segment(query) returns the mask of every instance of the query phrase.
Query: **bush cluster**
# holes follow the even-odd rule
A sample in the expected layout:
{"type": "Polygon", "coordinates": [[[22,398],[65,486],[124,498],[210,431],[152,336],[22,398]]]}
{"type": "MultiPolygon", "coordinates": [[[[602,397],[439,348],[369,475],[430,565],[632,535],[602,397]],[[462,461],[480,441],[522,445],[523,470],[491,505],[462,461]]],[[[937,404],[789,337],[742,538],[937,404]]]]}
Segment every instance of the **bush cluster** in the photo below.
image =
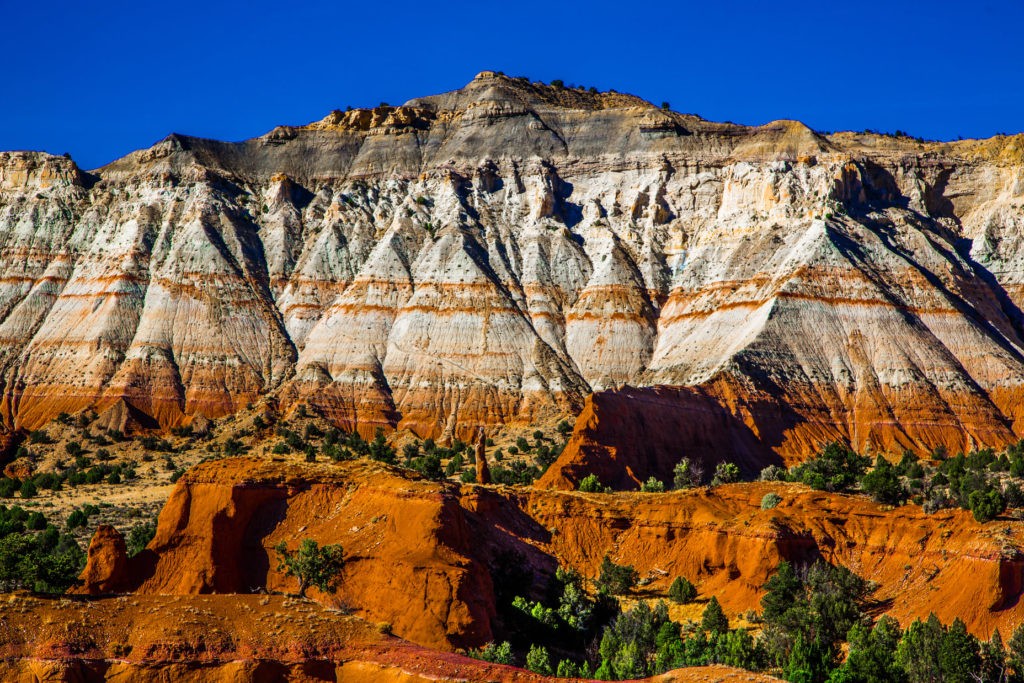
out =
{"type": "Polygon", "coordinates": [[[61,593],[76,583],[78,577],[85,565],[85,555],[72,536],[61,533],[38,512],[29,513],[18,506],[7,507],[0,505],[0,591],[25,590],[46,593],[61,593]]]}

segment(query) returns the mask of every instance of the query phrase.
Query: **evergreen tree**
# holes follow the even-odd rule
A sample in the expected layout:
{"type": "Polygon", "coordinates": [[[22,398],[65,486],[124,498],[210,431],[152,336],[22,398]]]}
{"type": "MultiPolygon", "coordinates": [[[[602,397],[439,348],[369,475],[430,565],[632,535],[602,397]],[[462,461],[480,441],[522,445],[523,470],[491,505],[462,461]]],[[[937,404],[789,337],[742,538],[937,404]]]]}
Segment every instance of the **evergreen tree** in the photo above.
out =
{"type": "Polygon", "coordinates": [[[719,634],[714,641],[714,648],[711,659],[716,663],[751,670],[756,670],[760,667],[761,661],[760,653],[751,635],[745,630],[736,629],[719,634]]]}
{"type": "Polygon", "coordinates": [[[981,656],[982,660],[981,673],[983,680],[995,683],[1003,683],[1008,680],[1008,662],[1007,652],[1004,646],[1000,632],[996,629],[988,642],[982,643],[981,648],[981,656]]]}
{"type": "Polygon", "coordinates": [[[680,637],[680,626],[676,622],[668,621],[659,628],[656,637],[656,644],[655,673],[663,673],[675,668],[679,668],[685,665],[683,657],[683,642],[680,637]]]}
{"type": "Polygon", "coordinates": [[[712,644],[704,631],[700,630],[695,634],[686,639],[683,644],[683,666],[701,666],[709,663],[712,652],[712,644]]]}
{"type": "Polygon", "coordinates": [[[761,601],[763,618],[766,622],[795,627],[799,625],[799,619],[795,619],[790,615],[790,611],[798,601],[798,597],[803,591],[802,584],[793,567],[788,561],[783,560],[764,586],[766,592],[761,601]]]}
{"type": "Polygon", "coordinates": [[[943,683],[967,683],[974,680],[971,676],[980,670],[981,666],[980,646],[977,639],[968,632],[963,621],[957,618],[945,633],[939,651],[939,661],[942,673],[943,683]]]}
{"type": "Polygon", "coordinates": [[[674,602],[682,604],[691,602],[697,596],[697,591],[694,585],[686,578],[681,576],[675,578],[669,589],[669,596],[674,602]]]}
{"type": "MultiPolygon", "coordinates": [[[[1008,658],[1010,667],[1013,671],[1018,679],[1024,679],[1024,623],[1016,627],[1012,634],[1008,644],[1009,648],[1008,658]]],[[[1024,440],[1020,443],[1024,444],[1024,440]]]]}
{"type": "Polygon", "coordinates": [[[983,523],[990,521],[995,518],[1004,511],[1006,507],[1006,503],[1002,495],[993,488],[987,491],[975,490],[970,492],[967,498],[969,508],[978,522],[983,523]]]}
{"type": "Polygon", "coordinates": [[[706,631],[713,633],[724,633],[728,631],[729,627],[729,623],[716,597],[714,595],[709,602],[702,616],[701,626],[706,631]]]}
{"type": "Polygon", "coordinates": [[[915,620],[904,632],[896,651],[896,662],[905,672],[910,683],[929,683],[942,680],[942,666],[940,662],[940,653],[944,639],[945,631],[935,614],[930,614],[927,621],[915,620]]]}
{"type": "Polygon", "coordinates": [[[792,683],[821,683],[827,679],[829,673],[833,667],[835,656],[830,647],[816,639],[806,641],[802,634],[798,634],[795,640],[787,663],[784,669],[784,678],[792,683]]]}
{"type": "Polygon", "coordinates": [[[797,637],[800,636],[805,648],[822,646],[833,657],[837,647],[852,626],[862,618],[861,604],[867,593],[867,583],[844,567],[835,567],[819,561],[799,575],[787,561],[780,563],[779,569],[765,585],[766,593],[762,600],[763,618],[766,624],[764,640],[768,653],[776,664],[783,667],[788,666],[797,637]]]}
{"type": "Polygon", "coordinates": [[[614,563],[607,554],[601,563],[599,577],[596,583],[600,592],[605,594],[609,593],[615,595],[626,593],[635,586],[639,578],[638,573],[632,565],[619,565],[614,563]]]}
{"type": "Polygon", "coordinates": [[[551,666],[549,654],[545,647],[537,645],[532,645],[529,650],[526,657],[526,668],[531,671],[542,675],[551,676],[554,672],[551,666]]]}
{"type": "Polygon", "coordinates": [[[834,672],[829,680],[835,683],[872,683],[879,681],[898,683],[906,680],[905,672],[895,663],[895,655],[902,632],[897,621],[890,616],[882,616],[872,629],[860,622],[853,625],[848,633],[849,654],[841,667],[834,672]]]}
{"type": "Polygon", "coordinates": [[[614,654],[611,661],[611,666],[616,678],[622,680],[643,678],[648,674],[645,654],[641,648],[640,644],[633,640],[622,645],[614,654]]]}
{"type": "Polygon", "coordinates": [[[877,502],[892,505],[900,504],[906,496],[906,492],[900,480],[897,468],[890,464],[882,455],[876,457],[875,467],[861,478],[861,488],[877,502]]]}

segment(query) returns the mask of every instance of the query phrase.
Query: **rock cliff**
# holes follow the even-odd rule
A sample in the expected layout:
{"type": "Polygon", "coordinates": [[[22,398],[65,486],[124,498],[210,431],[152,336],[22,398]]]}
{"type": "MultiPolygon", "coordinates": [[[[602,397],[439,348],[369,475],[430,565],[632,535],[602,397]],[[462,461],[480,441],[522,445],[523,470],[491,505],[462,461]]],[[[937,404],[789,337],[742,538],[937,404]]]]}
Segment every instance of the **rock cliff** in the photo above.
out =
{"type": "MultiPolygon", "coordinates": [[[[419,479],[405,471],[367,462],[304,466],[240,457],[202,464],[182,477],[160,517],[156,537],[118,576],[120,589],[143,595],[185,595],[297,590],[297,582],[277,570],[273,547],[283,541],[292,546],[304,538],[344,546],[346,563],[340,589],[331,595],[312,590],[309,596],[329,606],[343,606],[369,622],[388,622],[399,637],[436,649],[476,647],[503,635],[497,593],[513,584],[510,572],[523,572],[530,580],[514,589],[541,594],[558,567],[568,567],[593,580],[605,555],[636,568],[653,594],[663,595],[676,575],[691,578],[704,598],[716,595],[729,615],[759,608],[761,588],[783,558],[802,564],[820,558],[847,567],[876,584],[877,609],[906,622],[933,611],[946,623],[959,616],[975,634],[986,639],[996,627],[1010,633],[1024,615],[1024,562],[1018,525],[980,525],[964,510],[945,510],[928,516],[912,504],[887,512],[864,497],[822,493],[779,482],[724,485],[710,491],[598,494],[508,487],[458,486],[419,479]],[[784,502],[768,511],[760,508],[763,495],[777,491],[784,502]]],[[[92,546],[83,592],[95,594],[111,583],[111,574],[93,570],[93,558],[117,558],[118,537],[104,534],[92,546]]]]}
{"type": "Polygon", "coordinates": [[[340,425],[371,433],[378,426],[410,428],[422,436],[474,436],[478,427],[548,422],[580,410],[588,393],[625,386],[692,386],[707,405],[716,404],[740,429],[735,439],[753,438],[787,461],[798,459],[823,441],[842,438],[861,448],[921,450],[1003,444],[1024,432],[1024,135],[939,144],[868,134],[821,135],[791,120],[747,128],[663,110],[632,96],[553,87],[485,72],[458,91],[369,110],[337,111],[307,126],[279,127],[252,141],[225,143],[176,135],[86,174],[65,158],[35,153],[0,153],[0,411],[6,429],[36,427],[60,412],[111,408],[164,427],[231,413],[264,393],[311,405],[340,425]]]}

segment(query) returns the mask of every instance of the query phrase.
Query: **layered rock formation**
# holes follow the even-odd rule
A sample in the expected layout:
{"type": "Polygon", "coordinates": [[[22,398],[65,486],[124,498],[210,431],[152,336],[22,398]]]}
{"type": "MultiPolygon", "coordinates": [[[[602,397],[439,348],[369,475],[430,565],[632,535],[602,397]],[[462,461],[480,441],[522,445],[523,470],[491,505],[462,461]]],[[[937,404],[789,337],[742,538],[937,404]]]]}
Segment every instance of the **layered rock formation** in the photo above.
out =
{"type": "MultiPolygon", "coordinates": [[[[310,593],[328,606],[343,605],[365,620],[390,623],[397,636],[434,648],[474,647],[503,636],[497,594],[512,587],[511,573],[522,572],[531,579],[514,589],[541,594],[558,566],[573,568],[585,577],[596,578],[604,555],[637,568],[650,590],[664,593],[675,576],[690,577],[705,599],[715,594],[730,615],[758,609],[762,586],[783,558],[801,564],[820,558],[846,566],[879,586],[872,596],[879,608],[905,623],[934,611],[945,623],[959,617],[980,637],[987,638],[996,627],[1009,633],[1024,616],[1024,559],[1017,525],[978,525],[966,511],[948,509],[928,516],[910,504],[887,512],[865,498],[817,492],[795,484],[769,483],[738,484],[688,492],[599,494],[441,484],[418,479],[407,472],[367,462],[304,466],[243,458],[206,463],[184,475],[160,517],[157,533],[149,548],[130,560],[116,583],[141,594],[180,595],[296,590],[297,583],[277,570],[273,546],[282,541],[295,546],[303,538],[344,545],[346,562],[340,589],[334,594],[310,593]],[[761,498],[771,490],[780,494],[784,502],[771,510],[761,510],[761,498]]],[[[100,592],[94,582],[111,585],[111,575],[86,571],[84,592],[100,592]]],[[[89,558],[115,556],[96,547],[89,558]]]]}
{"type": "Polygon", "coordinates": [[[124,405],[164,427],[229,413],[265,392],[314,405],[338,424],[371,433],[378,426],[408,427],[423,436],[472,436],[479,425],[542,423],[581,409],[585,395],[625,384],[690,386],[722,408],[772,452],[793,461],[828,439],[844,438],[859,448],[960,448],[1013,441],[1023,430],[1024,136],[943,144],[858,134],[821,135],[787,120],[749,128],[661,110],[631,96],[551,87],[484,72],[461,90],[392,107],[334,113],[306,127],[280,127],[253,141],[224,143],[175,135],[86,175],[68,159],[24,152],[0,155],[0,405],[6,427],[35,427],[59,412],[124,405]]]}
{"type": "MultiPolygon", "coordinates": [[[[7,603],[20,619],[0,621],[0,679],[5,681],[69,683],[108,681],[143,683],[264,683],[269,680],[296,683],[431,683],[439,681],[492,681],[496,683],[541,683],[545,681],[579,681],[542,676],[525,670],[434,651],[382,634],[376,626],[307,602],[274,596],[134,596],[55,605],[54,601],[26,596],[11,596],[7,603]]],[[[656,683],[769,683],[780,679],[722,666],[685,668],[646,680],[656,683]]]]}

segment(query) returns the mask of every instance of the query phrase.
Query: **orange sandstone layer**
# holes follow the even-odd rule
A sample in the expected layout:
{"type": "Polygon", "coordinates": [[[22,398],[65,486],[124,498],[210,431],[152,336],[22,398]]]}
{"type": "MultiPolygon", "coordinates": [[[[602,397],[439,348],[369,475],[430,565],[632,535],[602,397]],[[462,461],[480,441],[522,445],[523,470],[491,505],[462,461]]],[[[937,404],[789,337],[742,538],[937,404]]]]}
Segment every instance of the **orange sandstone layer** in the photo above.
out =
{"type": "Polygon", "coordinates": [[[933,611],[946,622],[959,616],[977,636],[986,637],[996,628],[1010,633],[1024,618],[1019,599],[1024,587],[1023,525],[1009,519],[981,526],[959,509],[927,515],[911,504],[888,512],[865,497],[823,494],[794,484],[756,483],[660,494],[597,494],[488,486],[457,486],[420,480],[406,472],[364,461],[333,465],[300,465],[240,458],[202,464],[183,476],[161,515],[155,539],[144,552],[122,565],[112,540],[91,546],[86,591],[132,591],[142,595],[185,595],[296,590],[295,582],[277,571],[273,548],[280,541],[295,547],[303,538],[344,545],[347,564],[337,593],[326,595],[311,589],[311,597],[328,606],[343,605],[370,622],[388,622],[397,636],[436,649],[475,647],[502,636],[492,579],[511,561],[532,575],[538,596],[559,566],[572,567],[587,577],[596,577],[603,556],[635,566],[653,593],[666,591],[674,576],[683,575],[695,582],[702,597],[717,596],[730,616],[759,607],[760,589],[782,558],[801,563],[820,558],[846,566],[879,586],[873,596],[880,612],[888,612],[904,623],[933,611]],[[774,490],[784,499],[775,509],[761,510],[761,497],[774,490]]]}
{"type": "MultiPolygon", "coordinates": [[[[4,681],[126,681],[156,683],[161,681],[255,683],[271,680],[286,680],[298,683],[355,682],[425,683],[429,681],[492,681],[504,683],[527,683],[552,680],[523,670],[430,650],[382,633],[379,626],[323,608],[314,603],[275,596],[239,595],[146,596],[142,595],[83,600],[47,599],[12,594],[4,597],[5,610],[18,616],[17,627],[9,620],[0,626],[0,676],[4,681]]],[[[711,682],[770,681],[775,679],[726,667],[714,666],[680,670],[650,681],[711,682]]]]}

